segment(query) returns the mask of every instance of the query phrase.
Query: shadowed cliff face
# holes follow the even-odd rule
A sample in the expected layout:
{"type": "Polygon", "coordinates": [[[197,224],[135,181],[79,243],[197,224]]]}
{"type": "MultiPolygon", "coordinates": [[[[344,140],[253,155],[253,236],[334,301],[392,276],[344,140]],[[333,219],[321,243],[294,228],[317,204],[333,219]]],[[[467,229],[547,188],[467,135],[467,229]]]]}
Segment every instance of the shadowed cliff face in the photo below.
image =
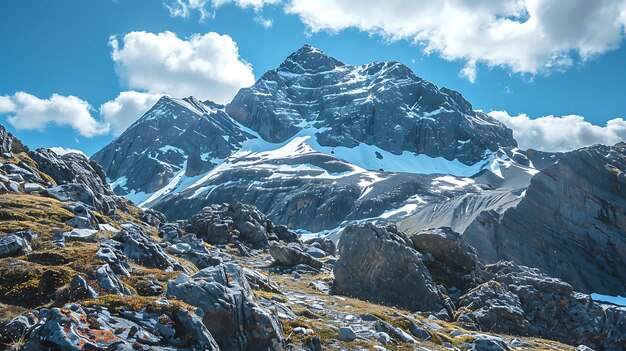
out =
{"type": "Polygon", "coordinates": [[[501,258],[540,268],[551,275],[561,278],[570,283],[578,290],[616,295],[626,291],[626,144],[621,143],[612,147],[596,145],[564,154],[556,164],[543,170],[532,179],[524,197],[517,206],[509,209],[501,215],[494,212],[485,212],[465,231],[464,238],[472,245],[477,248],[482,259],[493,262],[501,258]]]}

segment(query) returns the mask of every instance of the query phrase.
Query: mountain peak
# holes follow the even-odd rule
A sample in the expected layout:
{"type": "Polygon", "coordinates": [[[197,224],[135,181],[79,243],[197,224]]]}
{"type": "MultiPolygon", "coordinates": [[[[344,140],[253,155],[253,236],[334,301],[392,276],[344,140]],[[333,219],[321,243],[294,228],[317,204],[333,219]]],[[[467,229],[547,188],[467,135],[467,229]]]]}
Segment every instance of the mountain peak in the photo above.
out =
{"type": "Polygon", "coordinates": [[[287,57],[287,59],[279,66],[279,71],[287,71],[291,73],[301,74],[304,73],[316,73],[330,71],[338,67],[344,66],[344,63],[328,55],[322,51],[310,45],[306,44],[287,57]]]}

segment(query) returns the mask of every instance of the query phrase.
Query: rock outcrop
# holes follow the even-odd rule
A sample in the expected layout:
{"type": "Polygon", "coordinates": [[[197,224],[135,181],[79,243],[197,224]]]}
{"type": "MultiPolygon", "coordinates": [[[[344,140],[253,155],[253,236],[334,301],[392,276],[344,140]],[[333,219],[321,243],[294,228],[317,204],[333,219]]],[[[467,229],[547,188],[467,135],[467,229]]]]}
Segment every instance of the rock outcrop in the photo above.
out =
{"type": "MultiPolygon", "coordinates": [[[[253,206],[242,204],[238,202],[230,204],[218,204],[205,207],[198,213],[190,218],[188,222],[187,231],[195,234],[209,244],[222,245],[238,241],[256,248],[265,248],[269,247],[269,239],[278,240],[278,236],[274,232],[274,227],[271,221],[253,206]]],[[[286,229],[281,227],[279,233],[282,237],[290,238],[286,229]]]]}
{"type": "Polygon", "coordinates": [[[185,270],[176,260],[171,257],[155,242],[150,238],[150,234],[139,225],[132,223],[124,223],[122,228],[125,228],[114,236],[114,240],[110,240],[107,244],[114,247],[123,253],[128,259],[144,266],[166,270],[170,269],[181,270],[185,270]]]}
{"type": "Polygon", "coordinates": [[[129,350],[133,349],[170,350],[174,348],[200,349],[214,351],[220,350],[215,341],[198,316],[184,308],[174,307],[169,312],[167,302],[163,302],[161,308],[156,308],[156,312],[150,312],[146,309],[135,311],[109,309],[101,306],[83,307],[72,303],[62,308],[56,308],[38,311],[40,320],[29,333],[30,337],[23,350],[34,351],[49,349],[54,349],[71,351],[88,350],[129,350]]]}
{"type": "Polygon", "coordinates": [[[429,311],[438,311],[444,308],[444,300],[422,259],[422,255],[413,248],[410,239],[391,226],[385,228],[366,224],[346,227],[339,243],[339,259],[332,270],[335,278],[334,288],[336,292],[375,302],[397,306],[412,310],[429,311]]]}
{"type": "Polygon", "coordinates": [[[224,264],[218,266],[204,269],[190,277],[184,274],[180,275],[177,279],[168,283],[167,296],[171,298],[176,298],[199,308],[202,312],[203,323],[216,338],[221,350],[230,351],[283,350],[282,328],[276,317],[259,307],[256,303],[244,272],[241,268],[233,264],[224,264]]]}
{"type": "Polygon", "coordinates": [[[489,263],[503,259],[538,268],[550,275],[560,278],[571,284],[578,291],[614,295],[623,294],[626,288],[626,144],[622,143],[611,147],[598,145],[563,154],[558,163],[544,169],[533,177],[530,185],[518,205],[509,209],[502,214],[493,211],[484,213],[464,232],[463,239],[476,249],[481,260],[489,263]]]}
{"type": "Polygon", "coordinates": [[[469,324],[474,323],[482,330],[518,335],[542,337],[561,341],[573,345],[583,344],[598,350],[622,350],[626,345],[626,308],[602,304],[592,301],[590,296],[576,292],[569,284],[541,273],[536,269],[520,266],[514,263],[502,261],[496,264],[486,266],[484,274],[489,281],[475,288],[460,298],[457,320],[469,324]]]}
{"type": "Polygon", "coordinates": [[[76,153],[69,153],[60,155],[49,149],[37,149],[37,150],[29,152],[29,156],[37,163],[38,169],[48,175],[56,182],[57,186],[47,190],[49,195],[63,201],[78,201],[90,206],[100,212],[107,215],[112,214],[118,206],[122,207],[107,184],[105,174],[100,166],[95,162],[90,160],[83,155],[76,153]]]}
{"type": "Polygon", "coordinates": [[[21,152],[28,152],[29,149],[24,145],[22,143],[19,139],[15,138],[11,133],[7,132],[4,126],[0,125],[0,153],[3,155],[11,156],[14,154],[21,152]]]}

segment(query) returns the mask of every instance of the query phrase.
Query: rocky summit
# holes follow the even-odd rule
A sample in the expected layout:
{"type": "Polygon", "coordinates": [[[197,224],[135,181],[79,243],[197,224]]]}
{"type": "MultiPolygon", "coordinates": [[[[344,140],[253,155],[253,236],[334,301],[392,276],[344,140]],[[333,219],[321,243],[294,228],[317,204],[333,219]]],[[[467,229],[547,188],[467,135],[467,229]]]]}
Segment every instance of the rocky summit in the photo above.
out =
{"type": "Polygon", "coordinates": [[[510,129],[472,106],[457,92],[435,86],[394,61],[352,66],[306,44],[224,106],[199,99],[163,97],[120,136],[90,158],[80,153],[47,149],[31,150],[0,126],[0,350],[209,350],[213,351],[436,350],[512,351],[521,350],[626,350],[626,306],[602,301],[626,294],[626,144],[598,145],[563,153],[519,149],[510,129]]]}

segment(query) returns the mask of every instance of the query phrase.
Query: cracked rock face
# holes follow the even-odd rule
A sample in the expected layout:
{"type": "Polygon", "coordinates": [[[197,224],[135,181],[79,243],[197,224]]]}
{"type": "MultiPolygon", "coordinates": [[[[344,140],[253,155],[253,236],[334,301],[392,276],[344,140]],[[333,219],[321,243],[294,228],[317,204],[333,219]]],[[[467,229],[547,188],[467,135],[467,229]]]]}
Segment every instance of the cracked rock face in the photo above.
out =
{"type": "Polygon", "coordinates": [[[622,143],[611,147],[598,145],[563,154],[558,163],[546,168],[533,177],[524,197],[517,206],[510,208],[501,215],[492,211],[481,214],[464,233],[462,238],[476,249],[482,261],[493,262],[503,259],[542,269],[545,273],[562,279],[571,284],[577,291],[615,295],[623,294],[626,289],[626,210],[626,144],[622,143]]]}
{"type": "Polygon", "coordinates": [[[444,306],[444,298],[438,290],[422,260],[422,255],[413,248],[410,240],[402,233],[398,233],[394,227],[381,228],[370,224],[349,226],[345,229],[339,244],[339,258],[334,267],[333,272],[335,279],[335,290],[340,293],[380,303],[394,305],[413,310],[430,311],[440,311],[444,306]]]}
{"type": "Polygon", "coordinates": [[[248,351],[269,349],[274,350],[283,350],[282,327],[276,316],[261,308],[256,303],[244,272],[239,266],[232,264],[224,264],[204,269],[190,277],[184,274],[168,283],[167,298],[175,298],[197,307],[202,311],[203,322],[216,338],[221,350],[248,351]]]}
{"type": "Polygon", "coordinates": [[[263,139],[273,142],[282,142],[293,136],[306,125],[325,129],[316,136],[320,145],[336,147],[353,147],[361,143],[378,146],[384,150],[397,154],[408,151],[472,164],[482,159],[484,150],[495,150],[499,147],[516,146],[512,131],[499,122],[483,113],[474,111],[469,103],[459,93],[445,88],[439,89],[433,84],[415,76],[409,68],[397,62],[377,62],[357,67],[345,64],[310,46],[306,45],[291,55],[276,69],[266,72],[253,87],[241,89],[225,111],[239,122],[259,133],[263,139]]]}

